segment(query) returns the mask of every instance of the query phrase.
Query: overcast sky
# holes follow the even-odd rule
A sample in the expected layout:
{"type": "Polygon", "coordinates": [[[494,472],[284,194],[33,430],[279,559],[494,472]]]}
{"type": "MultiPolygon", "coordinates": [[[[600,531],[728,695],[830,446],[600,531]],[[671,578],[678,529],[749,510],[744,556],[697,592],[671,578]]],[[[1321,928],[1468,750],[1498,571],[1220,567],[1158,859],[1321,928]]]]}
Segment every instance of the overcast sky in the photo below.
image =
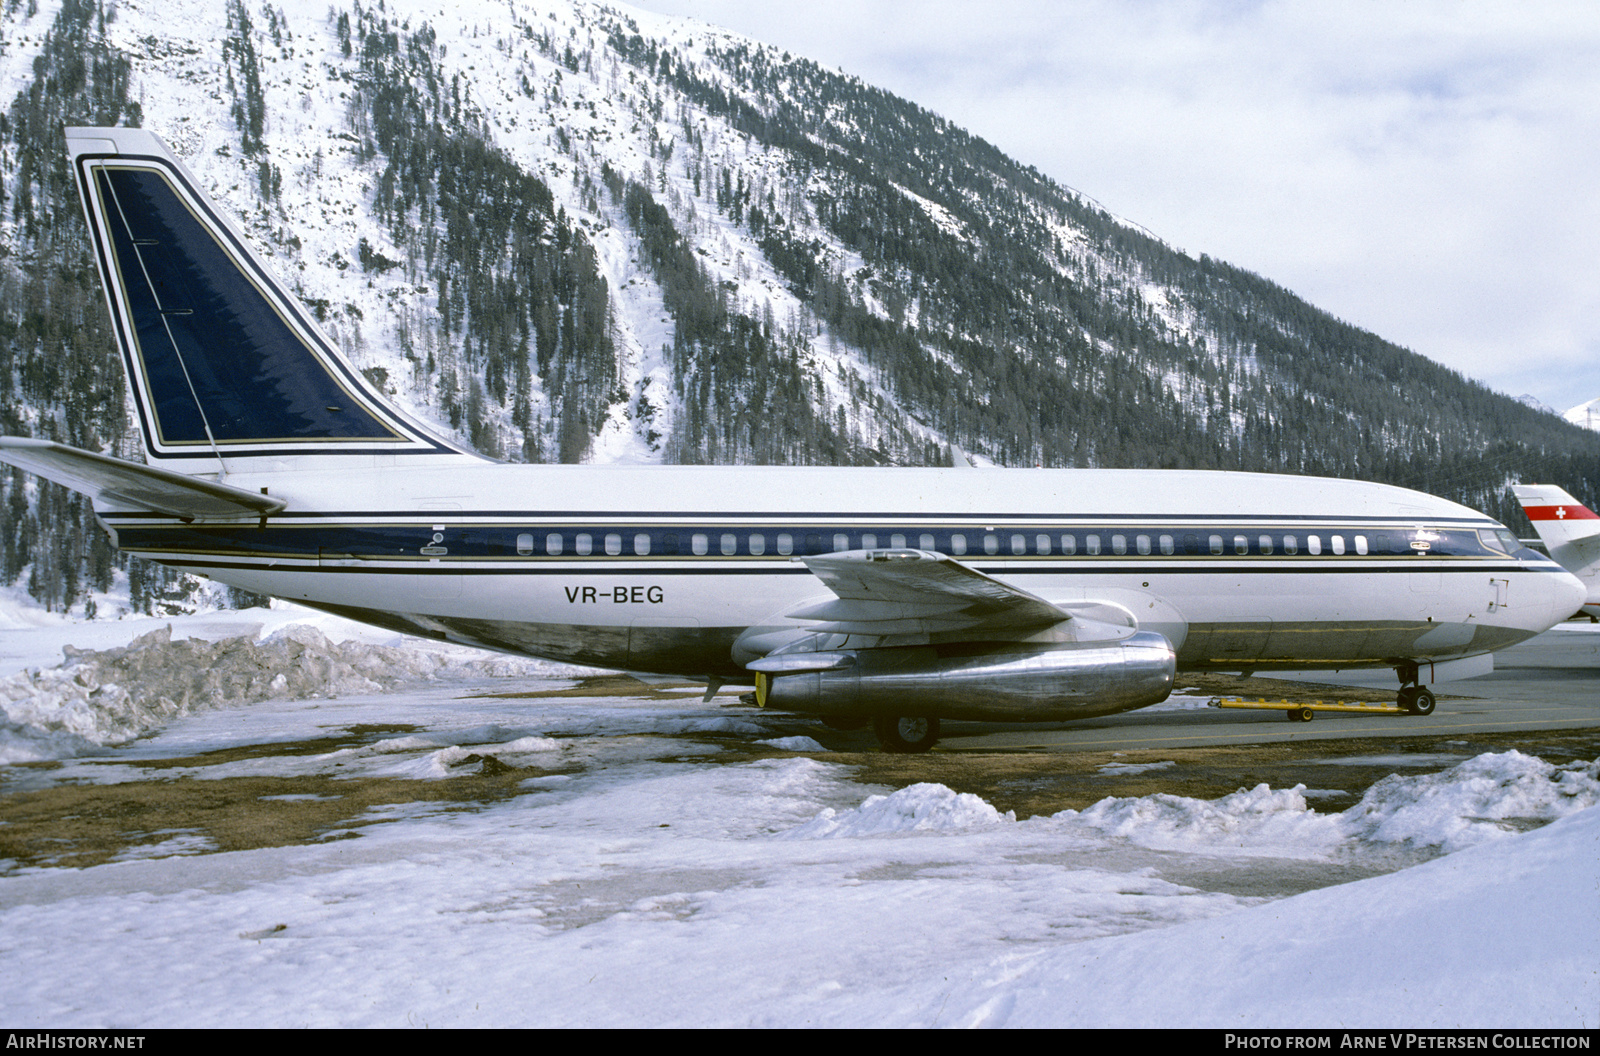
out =
{"type": "Polygon", "coordinates": [[[1266,276],[1338,316],[1512,395],[1530,393],[1560,411],[1600,395],[1600,11],[1598,3],[1346,2],[1205,3],[1168,0],[921,2],[914,0],[632,0],[637,7],[702,19],[844,70],[934,110],[1192,255],[1207,253],[1266,276]]]}

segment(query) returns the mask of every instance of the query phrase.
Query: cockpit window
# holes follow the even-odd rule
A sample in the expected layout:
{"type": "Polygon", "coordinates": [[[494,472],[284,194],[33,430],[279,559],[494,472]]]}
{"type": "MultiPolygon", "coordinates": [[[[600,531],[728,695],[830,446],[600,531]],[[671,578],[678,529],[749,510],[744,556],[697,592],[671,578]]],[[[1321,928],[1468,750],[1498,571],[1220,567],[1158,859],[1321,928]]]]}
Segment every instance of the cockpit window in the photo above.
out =
{"type": "Polygon", "coordinates": [[[1489,550],[1510,555],[1522,549],[1522,545],[1515,535],[1505,528],[1497,526],[1493,529],[1478,529],[1477,534],[1480,541],[1489,550]]]}

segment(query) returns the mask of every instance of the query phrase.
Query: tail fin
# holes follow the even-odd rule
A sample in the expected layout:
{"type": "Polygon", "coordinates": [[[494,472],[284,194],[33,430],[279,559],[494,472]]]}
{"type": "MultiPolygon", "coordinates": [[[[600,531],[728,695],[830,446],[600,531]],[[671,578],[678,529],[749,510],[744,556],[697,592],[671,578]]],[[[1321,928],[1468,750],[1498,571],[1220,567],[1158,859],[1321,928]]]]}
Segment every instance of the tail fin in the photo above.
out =
{"type": "Polygon", "coordinates": [[[1550,553],[1551,557],[1581,579],[1588,589],[1588,606],[1600,604],[1600,516],[1578,502],[1563,489],[1550,485],[1516,485],[1513,491],[1550,553]]]}
{"type": "Polygon", "coordinates": [[[158,137],[145,130],[68,128],[67,143],[137,411],[148,461],[185,474],[228,473],[237,458],[326,454],[452,453],[461,450],[418,426],[392,407],[342,358],[296,298],[281,285],[158,137]]]}

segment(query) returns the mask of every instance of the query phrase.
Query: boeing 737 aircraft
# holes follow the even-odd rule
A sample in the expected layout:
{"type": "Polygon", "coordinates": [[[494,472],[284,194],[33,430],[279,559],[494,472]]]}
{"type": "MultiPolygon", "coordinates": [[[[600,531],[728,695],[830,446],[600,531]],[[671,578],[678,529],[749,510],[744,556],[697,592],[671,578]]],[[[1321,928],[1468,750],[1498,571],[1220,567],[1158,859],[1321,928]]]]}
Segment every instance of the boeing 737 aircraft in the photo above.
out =
{"type": "Polygon", "coordinates": [[[1491,654],[1567,618],[1585,598],[1578,580],[1479,512],[1424,494],[1372,483],[1300,477],[1185,471],[631,467],[497,464],[466,451],[390,406],[340,355],[156,135],[131,129],[68,129],[67,138],[144,442],[146,466],[37,439],[0,438],[0,458],[89,495],[118,547],[149,560],[399,631],[497,650],[632,671],[755,685],[760,703],[845,724],[872,722],[885,749],[925,751],[946,719],[1053,721],[1135,709],[1167,698],[1177,671],[1392,667],[1403,707],[1424,715],[1434,708],[1429,683],[1491,669],[1491,654]]]}
{"type": "Polygon", "coordinates": [[[1513,491],[1553,559],[1579,578],[1585,588],[1586,602],[1580,610],[1594,619],[1600,619],[1600,515],[1579,503],[1566,490],[1550,485],[1516,485],[1513,491]]]}

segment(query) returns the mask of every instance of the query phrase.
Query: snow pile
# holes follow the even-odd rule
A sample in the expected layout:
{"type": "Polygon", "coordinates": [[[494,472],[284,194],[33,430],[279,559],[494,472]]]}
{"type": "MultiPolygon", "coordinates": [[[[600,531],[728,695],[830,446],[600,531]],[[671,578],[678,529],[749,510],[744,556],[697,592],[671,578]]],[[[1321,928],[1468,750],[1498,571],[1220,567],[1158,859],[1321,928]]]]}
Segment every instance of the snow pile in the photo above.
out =
{"type": "Polygon", "coordinates": [[[1079,823],[1147,847],[1175,850],[1207,850],[1256,855],[1279,855],[1287,853],[1327,853],[1346,838],[1336,816],[1323,815],[1309,808],[1302,794],[1304,786],[1279,791],[1262,784],[1210,801],[1168,794],[1157,794],[1134,798],[1109,797],[1079,812],[1069,810],[1053,815],[1054,819],[1079,823]]]}
{"type": "Polygon", "coordinates": [[[1210,801],[1165,794],[1131,798],[1106,798],[1081,812],[1067,810],[1052,818],[1083,825],[1143,846],[1166,850],[1206,850],[1257,855],[1324,855],[1356,842],[1397,844],[1449,853],[1567,816],[1600,803],[1600,760],[1560,766],[1515,751],[1486,753],[1437,774],[1414,776],[1391,775],[1372,786],[1358,804],[1338,815],[1322,815],[1306,805],[1304,785],[1277,791],[1264,784],[1210,801]]]}
{"type": "MultiPolygon", "coordinates": [[[[1211,801],[1162,793],[1133,798],[1108,797],[1081,811],[1067,810],[1035,821],[1041,824],[1083,827],[1151,849],[1258,856],[1328,857],[1359,845],[1395,844],[1450,853],[1561,818],[1600,803],[1600,760],[1560,766],[1515,751],[1487,753],[1438,774],[1388,777],[1374,785],[1357,805],[1340,814],[1321,814],[1307,805],[1304,785],[1275,790],[1264,783],[1211,801]]],[[[784,838],[804,839],[873,836],[899,832],[958,831],[1016,821],[1013,812],[1000,813],[984,799],[925,782],[885,796],[874,794],[853,810],[824,809],[812,819],[782,834],[784,838]]]]}
{"type": "Polygon", "coordinates": [[[350,771],[347,776],[387,776],[421,780],[438,780],[478,771],[470,766],[491,759],[506,766],[504,757],[558,751],[564,747],[561,741],[521,728],[489,724],[461,730],[388,738],[355,748],[341,749],[315,758],[318,763],[336,762],[341,766],[351,762],[371,763],[376,757],[399,756],[404,758],[350,771]],[[419,751],[428,753],[421,756],[413,755],[419,751]]]}
{"type": "Polygon", "coordinates": [[[1141,764],[1133,763],[1110,763],[1102,765],[1095,770],[1099,774],[1109,776],[1126,776],[1172,768],[1177,765],[1175,761],[1168,760],[1141,764]]]}
{"type": "Polygon", "coordinates": [[[829,750],[811,737],[797,735],[786,737],[758,740],[757,743],[792,752],[824,752],[829,750]]]}
{"type": "Polygon", "coordinates": [[[174,717],[207,709],[276,699],[291,700],[382,692],[401,684],[449,674],[490,676],[515,673],[522,662],[505,658],[457,660],[432,651],[331,640],[313,626],[291,625],[259,643],[248,635],[213,641],[190,639],[173,641],[170,626],[140,636],[126,646],[97,651],[64,646],[65,663],[53,668],[23,671],[0,681],[0,764],[79,755],[136,738],[174,717]]]}
{"type": "Polygon", "coordinates": [[[781,834],[780,838],[803,839],[872,836],[903,832],[958,831],[1016,821],[1014,812],[999,813],[994,807],[976,795],[955,792],[942,784],[920,782],[886,796],[875,795],[868,798],[857,808],[840,812],[826,807],[810,821],[781,834]]]}
{"type": "Polygon", "coordinates": [[[1331,1024],[1369,1028],[1594,1029],[1600,1007],[1600,919],[1594,895],[1599,878],[1600,811],[1579,812],[1545,828],[1359,882],[1326,887],[1230,914],[1046,950],[1030,961],[975,966],[941,1021],[966,1026],[1051,1027],[1324,1028],[1331,1024]]]}
{"type": "Polygon", "coordinates": [[[1558,766],[1513,750],[1503,753],[1485,753],[1439,774],[1405,777],[1391,775],[1371,787],[1359,803],[1340,816],[1340,823],[1347,837],[1375,842],[1404,843],[1452,852],[1566,816],[1600,803],[1600,760],[1558,766]]]}

